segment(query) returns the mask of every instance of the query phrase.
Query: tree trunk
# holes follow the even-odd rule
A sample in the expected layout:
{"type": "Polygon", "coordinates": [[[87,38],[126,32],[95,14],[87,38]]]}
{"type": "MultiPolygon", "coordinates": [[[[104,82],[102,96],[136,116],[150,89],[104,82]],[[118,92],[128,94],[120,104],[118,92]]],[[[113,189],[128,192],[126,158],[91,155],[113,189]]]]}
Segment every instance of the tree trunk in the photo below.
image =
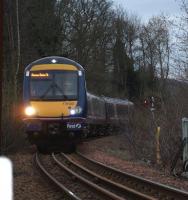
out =
{"type": "Polygon", "coordinates": [[[15,88],[15,92],[14,90],[15,94],[14,95],[15,99],[15,103],[17,103],[17,97],[18,81],[18,76],[20,65],[20,29],[19,25],[20,27],[19,22],[19,0],[16,0],[16,21],[17,25],[16,23],[17,31],[17,63],[15,73],[14,80],[15,88]]]}

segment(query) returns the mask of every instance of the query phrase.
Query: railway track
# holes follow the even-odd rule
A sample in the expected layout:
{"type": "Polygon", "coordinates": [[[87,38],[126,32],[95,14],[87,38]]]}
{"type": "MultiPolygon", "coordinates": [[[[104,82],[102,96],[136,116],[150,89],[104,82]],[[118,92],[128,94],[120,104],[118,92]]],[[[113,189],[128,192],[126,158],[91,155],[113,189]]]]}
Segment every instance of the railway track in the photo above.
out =
{"type": "Polygon", "coordinates": [[[134,196],[133,200],[134,199],[136,199],[136,195],[135,197],[134,193],[139,196],[141,192],[141,196],[137,199],[142,199],[142,195],[144,195],[149,199],[155,199],[168,200],[166,199],[175,200],[183,200],[188,199],[188,192],[182,191],[178,189],[161,184],[151,181],[145,179],[128,173],[126,173],[111,167],[109,167],[103,164],[92,160],[79,153],[75,153],[77,154],[67,155],[63,154],[61,155],[69,161],[72,165],[77,165],[77,167],[81,167],[83,171],[84,170],[87,170],[88,173],[92,173],[98,181],[100,184],[100,178],[102,178],[114,183],[117,184],[123,188],[124,185],[125,189],[124,193],[126,193],[128,197],[132,198],[134,196]]]}
{"type": "MultiPolygon", "coordinates": [[[[188,199],[188,193],[183,191],[144,179],[118,170],[95,161],[95,162],[78,153],[69,155],[62,154],[52,154],[50,163],[52,161],[55,165],[55,169],[51,170],[55,172],[56,176],[62,176],[62,172],[64,177],[65,178],[70,180],[68,185],[64,179],[63,187],[67,187],[65,194],[73,194],[68,198],[73,200],[76,196],[77,199],[108,199],[121,200],[125,199],[130,200],[134,199],[145,200],[155,200],[159,199],[163,200],[183,200],[188,199]],[[57,167],[59,171],[57,174],[57,167]]],[[[47,165],[48,170],[50,168],[49,163],[47,165]]],[[[41,162],[45,162],[44,158],[41,162]]],[[[53,167],[52,163],[50,167],[53,167]]],[[[54,172],[50,173],[54,175],[54,172]]],[[[39,155],[38,158],[39,161],[39,155]]]]}
{"type": "Polygon", "coordinates": [[[35,157],[35,160],[37,165],[44,174],[46,176],[62,191],[64,198],[64,199],[69,200],[124,200],[111,192],[105,190],[81,176],[75,172],[71,170],[67,166],[63,164],[63,162],[58,161],[54,153],[53,155],[52,153],[51,157],[46,155],[40,155],[37,153],[35,157]]]}
{"type": "Polygon", "coordinates": [[[45,176],[49,178],[49,179],[54,185],[60,189],[63,194],[64,198],[64,199],[69,200],[82,200],[74,194],[67,188],[56,178],[55,177],[53,174],[53,172],[50,173],[49,166],[46,167],[41,159],[38,153],[36,153],[35,158],[35,162],[37,166],[42,172],[45,176]]]}

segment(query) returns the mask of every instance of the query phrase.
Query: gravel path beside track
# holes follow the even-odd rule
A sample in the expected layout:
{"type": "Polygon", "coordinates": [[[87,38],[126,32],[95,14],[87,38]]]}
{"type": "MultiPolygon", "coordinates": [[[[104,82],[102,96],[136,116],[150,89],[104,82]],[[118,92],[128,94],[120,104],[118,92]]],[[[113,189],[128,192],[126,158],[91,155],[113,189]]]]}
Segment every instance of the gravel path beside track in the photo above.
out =
{"type": "Polygon", "coordinates": [[[116,136],[112,136],[104,138],[93,140],[95,141],[85,142],[79,146],[78,151],[79,151],[86,155],[86,156],[103,163],[121,170],[130,173],[140,176],[144,178],[164,184],[183,190],[188,191],[188,180],[177,178],[172,176],[167,172],[163,170],[159,170],[158,167],[155,167],[148,163],[146,163],[142,161],[137,160],[133,157],[129,151],[127,141],[126,143],[126,138],[122,135],[118,135],[116,136]]]}
{"type": "Polygon", "coordinates": [[[62,194],[54,187],[52,187],[50,183],[45,179],[41,178],[41,175],[34,165],[33,158],[33,153],[27,151],[26,149],[26,153],[21,152],[14,154],[13,154],[8,157],[12,160],[14,169],[14,200],[27,200],[25,199],[32,200],[62,200],[62,194]]]}

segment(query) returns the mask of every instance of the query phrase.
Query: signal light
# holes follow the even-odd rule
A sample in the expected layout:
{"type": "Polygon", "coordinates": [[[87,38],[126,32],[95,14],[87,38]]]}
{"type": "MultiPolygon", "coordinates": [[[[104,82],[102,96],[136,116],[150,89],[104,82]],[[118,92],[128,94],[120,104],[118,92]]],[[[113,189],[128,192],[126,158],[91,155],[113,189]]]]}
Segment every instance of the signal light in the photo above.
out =
{"type": "Polygon", "coordinates": [[[161,102],[162,104],[161,99],[162,98],[155,96],[148,96],[147,98],[146,96],[146,100],[145,98],[143,103],[144,107],[148,108],[149,106],[150,108],[151,109],[157,109],[155,108],[160,109],[161,107],[161,102]]]}
{"type": "Polygon", "coordinates": [[[150,103],[147,99],[145,100],[144,101],[144,106],[147,107],[151,104],[150,103]]]}

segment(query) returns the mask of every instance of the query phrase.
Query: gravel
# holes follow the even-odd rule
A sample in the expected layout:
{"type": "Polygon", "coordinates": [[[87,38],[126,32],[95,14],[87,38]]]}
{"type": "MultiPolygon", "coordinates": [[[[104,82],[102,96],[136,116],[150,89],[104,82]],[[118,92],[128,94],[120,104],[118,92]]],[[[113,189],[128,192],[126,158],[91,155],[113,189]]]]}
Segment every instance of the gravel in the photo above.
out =
{"type": "Polygon", "coordinates": [[[33,157],[33,153],[29,151],[31,150],[29,149],[24,149],[26,150],[22,150],[19,152],[15,153],[8,156],[12,161],[13,165],[14,185],[14,200],[26,200],[24,199],[33,200],[38,200],[38,199],[42,200],[46,200],[50,199],[57,200],[63,199],[61,194],[55,189],[56,188],[51,186],[47,179],[41,177],[41,175],[38,169],[37,170],[35,165],[34,167],[33,157]]]}
{"type": "MultiPolygon", "coordinates": [[[[177,178],[170,176],[166,171],[158,169],[150,163],[144,163],[146,162],[136,160],[129,150],[125,137],[121,135],[116,135],[102,138],[91,141],[85,142],[79,145],[78,150],[85,154],[87,156],[98,161],[109,165],[130,173],[155,181],[171,186],[188,191],[188,181],[183,179],[177,178]]],[[[14,200],[23,200],[27,199],[32,200],[59,200],[63,198],[60,192],[52,186],[46,178],[42,177],[38,169],[34,166],[33,157],[35,148],[29,147],[13,153],[9,154],[8,157],[12,160],[13,164],[14,178],[14,200]]]]}
{"type": "Polygon", "coordinates": [[[99,139],[93,141],[85,142],[78,147],[78,150],[87,156],[93,159],[108,165],[119,169],[123,171],[137,175],[150,180],[154,181],[174,187],[183,190],[188,191],[188,180],[180,178],[177,178],[171,175],[166,171],[158,168],[150,163],[145,162],[141,161],[135,159],[131,152],[129,152],[129,150],[127,142],[125,136],[121,135],[117,135],[115,136],[111,136],[99,139]]]}

